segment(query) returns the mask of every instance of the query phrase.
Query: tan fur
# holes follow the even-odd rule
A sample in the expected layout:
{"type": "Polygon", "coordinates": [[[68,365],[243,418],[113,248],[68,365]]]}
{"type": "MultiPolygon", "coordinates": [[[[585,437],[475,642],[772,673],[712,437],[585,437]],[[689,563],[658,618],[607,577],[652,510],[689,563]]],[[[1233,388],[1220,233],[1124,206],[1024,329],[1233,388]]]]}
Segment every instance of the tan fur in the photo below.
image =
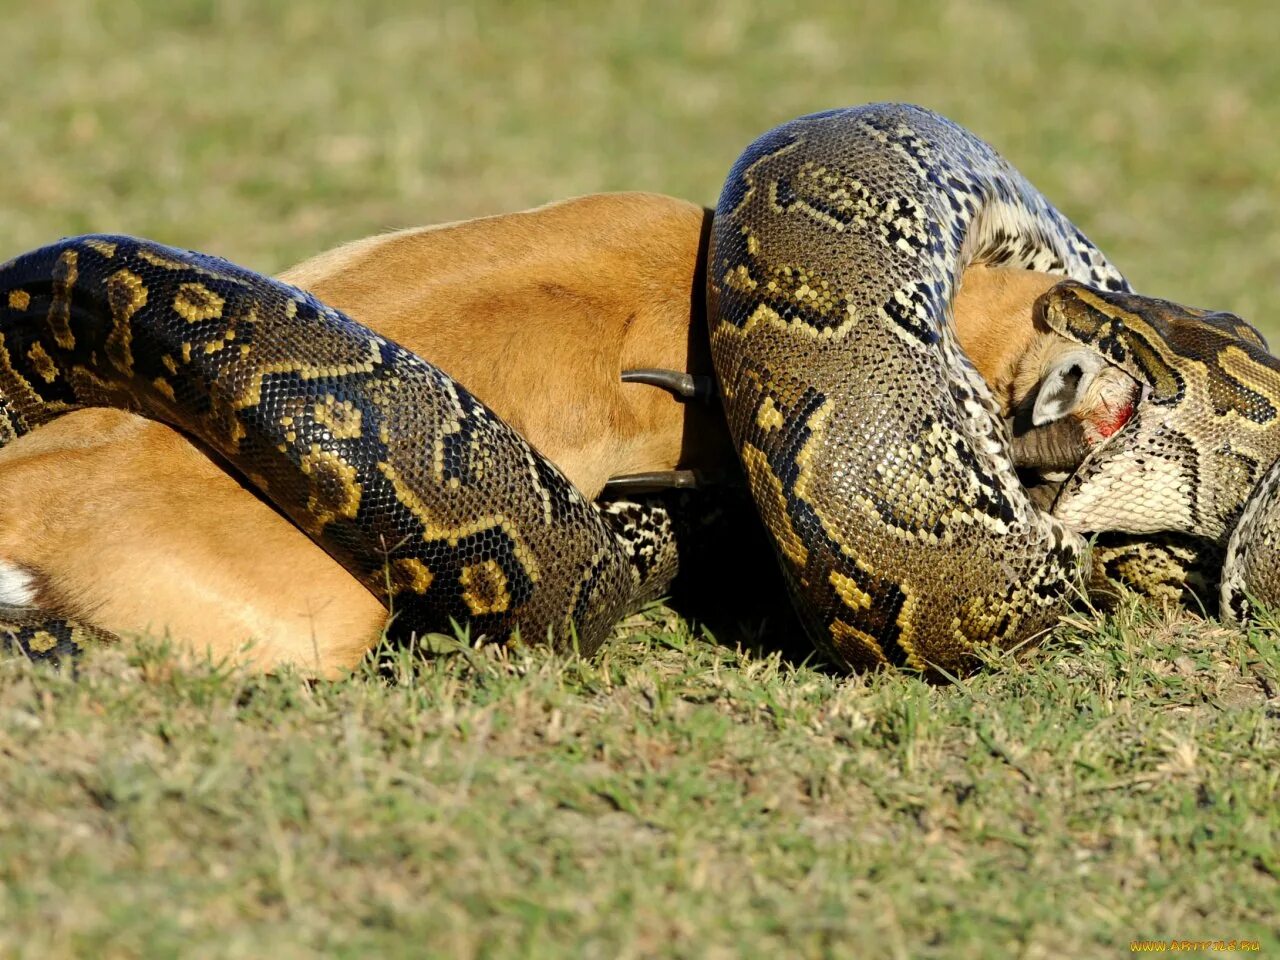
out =
{"type": "MultiPolygon", "coordinates": [[[[967,269],[953,306],[957,334],[966,353],[990,386],[1006,416],[1032,395],[1056,361],[1079,345],[1050,330],[1033,308],[1036,300],[1062,279],[1058,276],[1022,270],[976,266],[967,269]]],[[[1132,378],[1116,367],[1107,367],[1089,384],[1071,415],[1082,423],[1088,443],[1096,443],[1110,433],[1103,425],[1113,423],[1120,412],[1131,405],[1137,388],[1132,378]]]]}
{"type": "Polygon", "coordinates": [[[974,266],[965,272],[953,305],[954,323],[963,349],[988,384],[1005,413],[1035,385],[1039,378],[1028,382],[1032,368],[1021,361],[1034,351],[1038,359],[1069,342],[1049,332],[1047,327],[1033,323],[1031,307],[1035,300],[1062,279],[1058,276],[1022,270],[974,266]]]}
{"type": "Polygon", "coordinates": [[[622,369],[653,367],[711,373],[703,332],[702,273],[710,211],[678,200],[644,193],[590,196],[525,212],[368,238],[323,254],[282,274],[281,279],[301,287],[436,364],[467,387],[555,462],[587,497],[594,498],[610,476],[679,466],[704,466],[732,455],[716,415],[705,406],[680,404],[661,389],[619,382],[622,369]]]}
{"type": "MultiPolygon", "coordinates": [[[[1137,382],[1117,366],[1104,366],[1077,398],[1069,416],[1080,422],[1083,428],[1085,441],[1092,445],[1106,438],[1130,416],[1139,391],[1137,382]]],[[[1043,332],[1036,335],[1022,356],[1017,359],[1009,393],[1015,405],[1023,403],[1041,383],[1057,360],[1065,353],[1079,349],[1079,345],[1054,332],[1043,332]]]]}
{"type": "Polygon", "coordinates": [[[0,556],[36,572],[39,604],[85,619],[113,632],[168,634],[190,650],[270,668],[288,662],[321,675],[333,675],[355,664],[378,636],[386,614],[379,602],[333,561],[267,505],[248,492],[181,435],[161,425],[113,410],[89,409],[67,414],[0,450],[0,556]]]}
{"type": "MultiPolygon", "coordinates": [[[[442,367],[517,428],[591,497],[611,475],[729,463],[733,455],[715,409],[679,403],[659,388],[619,382],[622,369],[653,366],[709,374],[701,303],[709,210],[658,195],[616,194],[581,198],[527,212],[372,237],[323,254],[281,275],[442,367]]],[[[36,573],[41,605],[120,633],[167,631],[194,651],[271,668],[288,663],[323,676],[339,675],[356,663],[381,631],[385,613],[376,601],[316,546],[175,431],[118,411],[90,410],[69,414],[0,450],[0,558],[36,573]]],[[[966,273],[954,310],[961,343],[998,392],[1011,392],[1018,361],[1038,335],[1030,323],[1031,303],[1055,278],[976,266],[966,273]]]]}

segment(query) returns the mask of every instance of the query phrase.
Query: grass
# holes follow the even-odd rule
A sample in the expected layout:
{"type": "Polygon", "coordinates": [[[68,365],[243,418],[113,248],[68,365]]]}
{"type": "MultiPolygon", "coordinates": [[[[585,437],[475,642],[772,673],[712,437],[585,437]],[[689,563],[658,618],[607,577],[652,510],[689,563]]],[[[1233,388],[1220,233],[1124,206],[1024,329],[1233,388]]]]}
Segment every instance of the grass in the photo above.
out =
{"type": "MultiPolygon", "coordinates": [[[[1099,956],[1128,952],[1133,939],[1260,940],[1264,953],[1280,948],[1280,630],[1270,622],[1243,633],[1189,615],[1127,604],[1110,617],[1073,617],[1040,650],[951,688],[891,675],[848,679],[722,643],[662,607],[634,620],[597,661],[455,649],[382,680],[369,673],[327,684],[175,668],[163,648],[147,645],[94,656],[78,681],[12,663],[0,666],[0,956],[765,956],[1099,956]]],[[[979,131],[1021,167],[1149,293],[1240,312],[1274,336],[1280,279],[1280,63],[1272,54],[1280,7],[1262,2],[865,3],[603,2],[250,0],[60,0],[35,6],[0,0],[4,40],[0,66],[0,257],[83,230],[122,230],[223,254],[267,272],[372,230],[509,210],[598,189],[652,189],[711,203],[737,151],[776,121],[831,106],[892,97],[929,104],[979,131]]]]}
{"type": "Polygon", "coordinates": [[[161,648],[96,656],[78,682],[22,665],[7,667],[0,685],[0,777],[6,796],[0,816],[0,953],[31,956],[563,956],[679,955],[1096,956],[1125,950],[1131,938],[1260,939],[1273,949],[1280,848],[1276,817],[1280,657],[1274,628],[1241,633],[1129,605],[1110,619],[1073,621],[1037,656],[944,690],[897,676],[844,679],[710,644],[679,623],[650,616],[595,661],[464,651],[401,667],[390,684],[369,675],[312,687],[290,676],[261,679],[214,670],[176,671],[161,648]]]}

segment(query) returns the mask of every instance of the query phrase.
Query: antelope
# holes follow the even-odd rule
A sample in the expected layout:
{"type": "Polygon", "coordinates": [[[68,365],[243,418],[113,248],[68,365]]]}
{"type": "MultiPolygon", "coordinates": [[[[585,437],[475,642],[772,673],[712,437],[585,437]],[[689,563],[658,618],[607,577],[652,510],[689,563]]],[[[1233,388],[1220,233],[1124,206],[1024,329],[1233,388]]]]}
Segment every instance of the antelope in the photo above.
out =
{"type": "MultiPolygon", "coordinates": [[[[582,197],[522,212],[372,236],[321,254],[279,275],[446,370],[546,454],[589,499],[637,478],[731,474],[737,464],[717,404],[680,397],[712,382],[703,303],[710,209],[655,194],[625,193],[582,197]]],[[[290,665],[315,676],[334,677],[349,671],[379,639],[388,615],[382,605],[318,547],[197,444],[166,425],[112,409],[84,409],[64,415],[0,449],[0,604],[32,606],[91,623],[116,635],[169,635],[182,650],[267,671],[290,665]]],[[[1035,321],[1034,301],[1061,278],[1046,274],[976,265],[965,272],[952,310],[959,341],[1007,414],[1029,413],[1035,427],[1064,420],[1103,436],[1127,394],[1101,362],[1035,321]]],[[[1080,460],[1079,443],[1046,455],[1048,460],[1080,460]]]]}

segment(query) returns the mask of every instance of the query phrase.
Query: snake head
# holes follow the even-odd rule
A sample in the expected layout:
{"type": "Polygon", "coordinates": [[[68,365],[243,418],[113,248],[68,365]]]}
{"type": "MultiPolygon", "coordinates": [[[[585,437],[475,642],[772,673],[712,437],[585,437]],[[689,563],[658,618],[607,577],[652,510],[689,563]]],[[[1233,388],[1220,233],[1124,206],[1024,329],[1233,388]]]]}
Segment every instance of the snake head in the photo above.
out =
{"type": "Polygon", "coordinates": [[[1076,531],[1115,531],[1144,534],[1172,531],[1221,540],[1229,533],[1255,484],[1280,453],[1280,367],[1257,330],[1235,315],[1191,308],[1163,300],[1094,289],[1069,280],[1050,289],[1036,303],[1036,312],[1050,329],[1094,351],[1139,382],[1142,395],[1129,422],[1090,453],[1063,486],[1053,506],[1053,514],[1076,531]]]}

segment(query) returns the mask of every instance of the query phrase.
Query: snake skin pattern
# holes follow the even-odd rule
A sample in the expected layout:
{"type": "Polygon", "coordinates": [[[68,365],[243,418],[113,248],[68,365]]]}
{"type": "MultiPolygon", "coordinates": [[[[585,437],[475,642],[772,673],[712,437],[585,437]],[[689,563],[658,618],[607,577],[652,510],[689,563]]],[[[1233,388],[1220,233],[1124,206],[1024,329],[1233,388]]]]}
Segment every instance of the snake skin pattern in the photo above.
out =
{"type": "Polygon", "coordinates": [[[713,226],[708,299],[712,352],[733,436],[753,493],[811,637],[825,654],[852,668],[883,664],[967,670],[977,643],[1009,647],[1051,626],[1075,588],[1088,551],[1083,539],[1031,504],[1007,453],[1009,439],[987,387],[960,350],[948,319],[960,273],[971,263],[999,264],[1062,274],[1099,287],[1126,291],[1125,281],[1094,246],[986,144],[940,116],[916,107],[886,104],[816,114],[783,125],[752,144],[733,167],[719,202],[713,226]]]}
{"type": "MultiPolygon", "coordinates": [[[[662,593],[676,565],[668,513],[639,505],[603,514],[520,436],[442,371],[304,293],[222,260],[126,237],[94,236],[64,241],[0,265],[0,445],[77,406],[120,406],[178,426],[220,454],[385,603],[394,614],[392,636],[450,628],[451,622],[470,622],[476,633],[504,639],[518,626],[523,636],[593,652],[626,608],[662,593]]],[[[66,652],[89,628],[33,614],[11,615],[0,619],[23,652],[38,657],[48,651],[66,652]]]]}
{"type": "Polygon", "coordinates": [[[1042,303],[1049,328],[1096,350],[1143,385],[1144,397],[1118,442],[1101,445],[1064,484],[1052,511],[1067,524],[1136,533],[1174,530],[1225,541],[1263,473],[1280,454],[1280,365],[1267,351],[1265,342],[1255,329],[1232,314],[1193,309],[1165,301],[1095,291],[1078,284],[1062,284],[1042,303]]]}
{"type": "MultiPolygon", "coordinates": [[[[730,426],[755,505],[772,537],[802,619],[816,645],[839,664],[965,672],[982,644],[1011,648],[1045,631],[1091,578],[1156,566],[1167,589],[1178,591],[1203,542],[1220,548],[1242,515],[1223,575],[1224,606],[1243,614],[1246,596],[1276,598],[1280,527],[1277,418],[1280,372],[1256,332],[1240,319],[1138,297],[1090,242],[984,142],[921,107],[882,104],[809,116],[779,127],[750,146],[731,171],[714,220],[707,286],[711,347],[730,426]],[[1017,477],[997,405],[956,342],[948,314],[959,276],[969,264],[1003,265],[1064,275],[1038,306],[1051,329],[1096,351],[1143,385],[1144,400],[1130,423],[1093,451],[1058,494],[1051,515],[1034,505],[1017,477]],[[1096,531],[1116,537],[1093,556],[1082,534],[1096,531]]],[[[663,592],[678,565],[681,513],[664,502],[599,506],[586,502],[553,465],[445,373],[297,290],[218,259],[130,238],[100,236],[63,241],[0,266],[0,445],[77,405],[121,406],[175,424],[220,454],[390,607],[395,637],[469,622],[476,633],[501,638],[513,632],[591,653],[623,612],[663,592]]],[[[36,610],[0,610],[0,632],[33,657],[72,657],[95,631],[36,610]]]]}
{"type": "Polygon", "coordinates": [[[114,637],[90,625],[51,616],[46,611],[0,605],[0,650],[7,643],[9,649],[28,659],[59,665],[66,663],[73,664],[83,651],[93,645],[113,641],[114,637]]]}
{"type": "Polygon", "coordinates": [[[1246,503],[1240,519],[1228,543],[1220,594],[1221,617],[1243,623],[1253,614],[1254,603],[1274,609],[1280,608],[1280,460],[1272,464],[1246,503]]]}
{"type": "Polygon", "coordinates": [[[1063,486],[1052,511],[1067,523],[1135,534],[1181,533],[1199,538],[1225,558],[1222,563],[1220,610],[1223,616],[1243,621],[1249,611],[1248,596],[1270,607],[1280,602],[1280,380],[1280,362],[1270,355],[1259,332],[1235,315],[1189,308],[1170,302],[1097,291],[1074,284],[1062,284],[1044,302],[1044,317],[1050,328],[1097,351],[1143,384],[1145,396],[1129,425],[1108,444],[1098,447],[1063,486]]]}
{"type": "Polygon", "coordinates": [[[984,143],[942,117],[912,105],[880,104],[808,116],[776,128],[746,150],[727,179],[714,220],[708,301],[713,355],[735,444],[810,636],[827,655],[851,667],[889,664],[964,671],[977,645],[1016,646],[1050,625],[1074,593],[1119,578],[1169,598],[1206,597],[1222,556],[1223,608],[1241,614],[1245,593],[1267,603],[1280,599],[1280,472],[1258,480],[1280,453],[1280,368],[1256,330],[1239,318],[1133,295],[1124,280],[1080,232],[984,143]],[[1144,398],[1131,422],[1090,454],[1059,491],[1049,516],[1032,504],[1013,471],[1007,439],[987,388],[958,349],[948,315],[957,280],[969,264],[1012,266],[1069,276],[1036,303],[1048,328],[1099,353],[1141,385],[1144,398]],[[1251,495],[1250,511],[1229,548],[1226,541],[1251,495]],[[1080,534],[1104,533],[1091,558],[1080,534]]]}

